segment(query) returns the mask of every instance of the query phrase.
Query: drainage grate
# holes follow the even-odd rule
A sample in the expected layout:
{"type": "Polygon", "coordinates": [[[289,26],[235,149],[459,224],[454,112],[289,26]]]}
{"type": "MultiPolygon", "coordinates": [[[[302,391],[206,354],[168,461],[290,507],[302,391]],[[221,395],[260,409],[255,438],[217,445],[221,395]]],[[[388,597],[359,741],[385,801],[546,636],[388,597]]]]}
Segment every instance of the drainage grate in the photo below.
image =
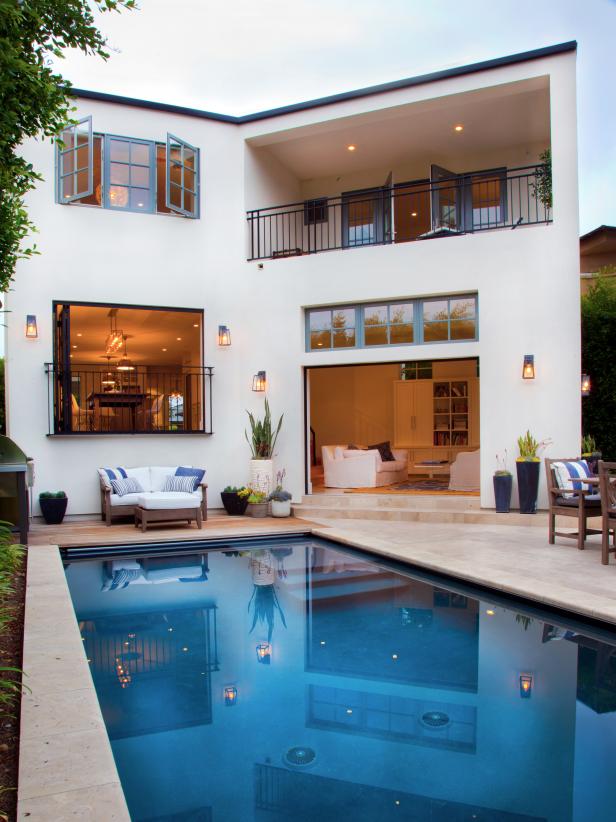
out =
{"type": "Polygon", "coordinates": [[[425,726],[431,728],[443,728],[449,725],[451,720],[446,713],[438,711],[430,711],[423,714],[421,718],[421,723],[425,726]]]}
{"type": "Polygon", "coordinates": [[[298,746],[290,748],[283,756],[285,764],[294,767],[305,767],[314,764],[316,758],[316,754],[314,750],[308,747],[298,746]]]}

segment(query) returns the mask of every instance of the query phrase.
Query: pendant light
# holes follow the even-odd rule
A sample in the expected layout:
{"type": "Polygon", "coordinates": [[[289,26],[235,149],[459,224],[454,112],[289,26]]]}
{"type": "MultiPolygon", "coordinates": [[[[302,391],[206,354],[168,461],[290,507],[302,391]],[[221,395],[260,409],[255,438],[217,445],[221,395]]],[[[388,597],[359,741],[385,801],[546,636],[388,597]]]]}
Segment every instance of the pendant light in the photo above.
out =
{"type": "Polygon", "coordinates": [[[107,355],[106,357],[107,361],[107,371],[102,375],[101,384],[105,390],[113,390],[116,385],[116,380],[113,373],[110,369],[111,369],[110,363],[111,357],[107,355]]]}
{"type": "Polygon", "coordinates": [[[135,367],[131,360],[127,356],[127,343],[126,345],[127,336],[123,334],[124,348],[124,355],[119,361],[116,367],[116,371],[131,371],[135,370],[135,367]]]}

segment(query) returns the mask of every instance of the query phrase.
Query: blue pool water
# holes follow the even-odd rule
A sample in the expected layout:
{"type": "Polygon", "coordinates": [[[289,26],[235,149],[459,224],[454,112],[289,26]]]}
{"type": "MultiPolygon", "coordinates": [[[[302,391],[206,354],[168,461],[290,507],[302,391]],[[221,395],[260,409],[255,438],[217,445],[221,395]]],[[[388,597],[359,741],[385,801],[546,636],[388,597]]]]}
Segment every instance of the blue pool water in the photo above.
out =
{"type": "Polygon", "coordinates": [[[616,632],[444,581],[319,540],[301,538],[223,545],[205,553],[200,546],[159,546],[148,554],[102,555],[93,560],[66,555],[66,572],[89,663],[132,819],[138,822],[401,822],[539,822],[609,822],[616,819],[616,632]]]}

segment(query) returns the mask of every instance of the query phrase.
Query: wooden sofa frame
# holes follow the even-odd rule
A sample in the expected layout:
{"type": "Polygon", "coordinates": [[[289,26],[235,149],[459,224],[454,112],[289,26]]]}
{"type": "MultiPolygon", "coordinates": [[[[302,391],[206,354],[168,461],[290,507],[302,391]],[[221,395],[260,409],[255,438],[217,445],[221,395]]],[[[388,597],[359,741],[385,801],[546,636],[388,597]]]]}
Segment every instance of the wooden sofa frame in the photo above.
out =
{"type": "Polygon", "coordinates": [[[609,553],[616,553],[616,462],[607,462],[600,460],[598,464],[599,483],[601,499],[602,523],[602,564],[607,565],[609,561],[609,553]],[[609,547],[610,530],[612,533],[612,548],[609,547]]]}

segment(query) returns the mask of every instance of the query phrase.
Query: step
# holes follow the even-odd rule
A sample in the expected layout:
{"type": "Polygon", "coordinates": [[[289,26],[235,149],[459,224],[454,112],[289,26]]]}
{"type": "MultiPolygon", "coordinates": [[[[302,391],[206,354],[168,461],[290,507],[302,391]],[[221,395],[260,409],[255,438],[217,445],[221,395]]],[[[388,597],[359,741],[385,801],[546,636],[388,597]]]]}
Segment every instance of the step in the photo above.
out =
{"type": "Polygon", "coordinates": [[[481,510],[478,496],[403,494],[343,494],[320,494],[304,495],[301,503],[304,508],[353,509],[377,508],[382,509],[418,510],[430,511],[434,510],[457,511],[477,511],[481,510]]]}
{"type": "Polygon", "coordinates": [[[536,515],[514,512],[503,514],[488,510],[415,510],[404,508],[367,506],[363,508],[332,507],[297,504],[292,506],[293,516],[309,520],[332,519],[372,520],[408,522],[457,523],[493,525],[523,525],[547,528],[547,512],[540,512],[536,515]]]}

